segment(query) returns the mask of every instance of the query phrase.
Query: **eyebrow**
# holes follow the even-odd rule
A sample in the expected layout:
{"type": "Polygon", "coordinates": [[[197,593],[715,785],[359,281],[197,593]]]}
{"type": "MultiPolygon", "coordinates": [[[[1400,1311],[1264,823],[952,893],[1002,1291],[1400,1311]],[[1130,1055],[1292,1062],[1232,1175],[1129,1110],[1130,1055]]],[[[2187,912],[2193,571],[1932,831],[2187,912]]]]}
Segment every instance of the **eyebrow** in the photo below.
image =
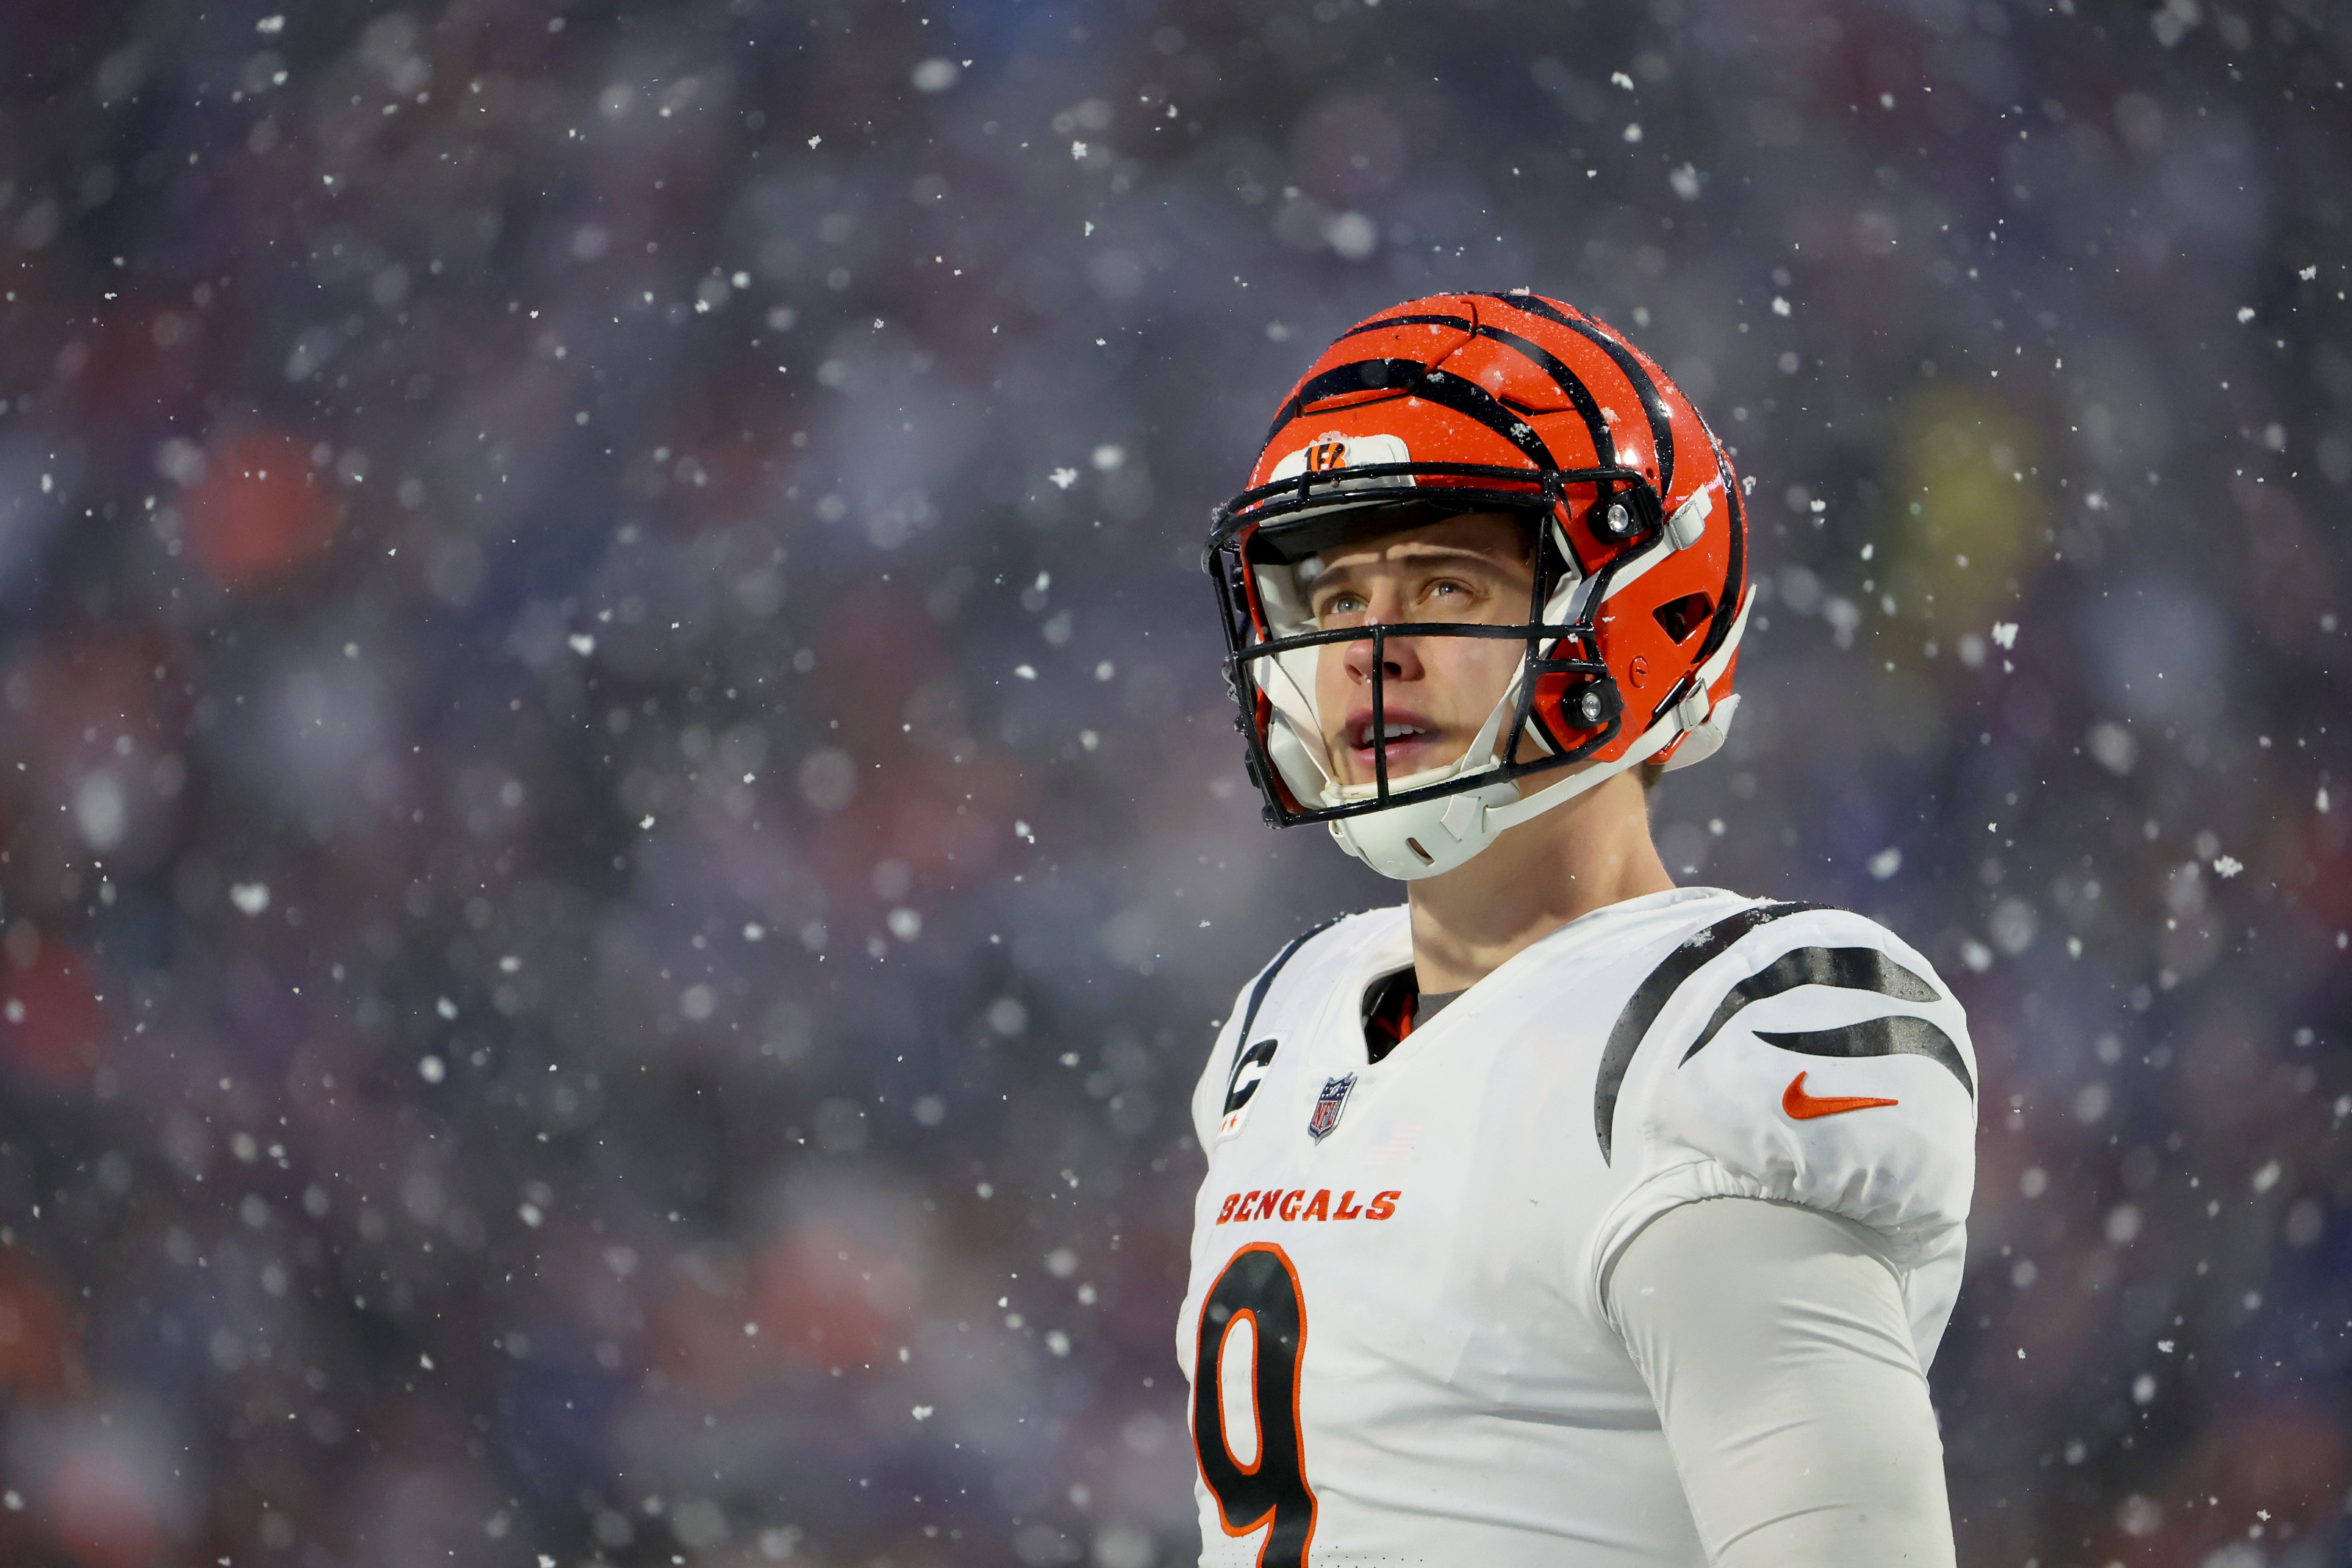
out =
{"type": "Polygon", "coordinates": [[[1406,555],[1392,559],[1385,556],[1327,566],[1302,583],[1302,587],[1311,594],[1334,580],[1349,580],[1356,575],[1385,567],[1450,562],[1469,562],[1499,573],[1528,564],[1522,559],[1505,560],[1488,552],[1451,546],[1413,546],[1406,555]]]}

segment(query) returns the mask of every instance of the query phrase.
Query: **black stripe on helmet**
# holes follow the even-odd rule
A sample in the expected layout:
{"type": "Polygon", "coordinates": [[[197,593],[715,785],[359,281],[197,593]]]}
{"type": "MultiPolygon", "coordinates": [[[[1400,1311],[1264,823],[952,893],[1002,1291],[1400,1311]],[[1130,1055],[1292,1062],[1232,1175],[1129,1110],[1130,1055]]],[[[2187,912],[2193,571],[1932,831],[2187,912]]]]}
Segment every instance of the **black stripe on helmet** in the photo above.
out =
{"type": "Polygon", "coordinates": [[[1475,323],[1466,318],[1432,314],[1378,319],[1360,324],[1340,334],[1334,343],[1360,335],[1391,328],[1416,325],[1444,326],[1467,332],[1475,330],[1475,323]]]}
{"type": "Polygon", "coordinates": [[[1719,649],[1736,622],[1745,586],[1745,551],[1746,533],[1743,499],[1738,483],[1710,425],[1693,409],[1713,453],[1723,485],[1727,508],[1728,547],[1724,591],[1717,600],[1708,631],[1692,663],[1694,669],[1703,664],[1719,649]]]}
{"type": "Polygon", "coordinates": [[[1355,361],[1332,368],[1307,380],[1278,411],[1265,438],[1268,445],[1293,419],[1299,417],[1307,404],[1327,398],[1376,389],[1389,389],[1396,396],[1411,392],[1430,368],[1420,361],[1399,359],[1378,359],[1355,361]]]}
{"type": "Polygon", "coordinates": [[[1527,417],[1507,407],[1475,382],[1441,371],[1432,369],[1413,390],[1414,395],[1472,417],[1512,443],[1538,467],[1550,470],[1559,466],[1547,444],[1527,417]]]}
{"type": "Polygon", "coordinates": [[[1349,329],[1335,341],[1391,328],[1415,325],[1443,326],[1499,342],[1521,353],[1550,376],[1584,421],[1600,465],[1612,466],[1617,464],[1613,438],[1589,388],[1559,360],[1538,343],[1498,328],[1462,317],[1433,314],[1395,317],[1369,321],[1349,329]]]}
{"type": "Polygon", "coordinates": [[[1502,435],[1539,468],[1558,467],[1546,444],[1527,419],[1510,410],[1473,381],[1409,360],[1370,360],[1334,367],[1311,379],[1284,405],[1267,436],[1268,444],[1314,401],[1377,388],[1391,389],[1458,412],[1502,435]]]}
{"type": "Polygon", "coordinates": [[[1566,314],[1549,301],[1536,296],[1498,293],[1481,296],[1551,321],[1579,333],[1600,347],[1625,375],[1641,403],[1651,430],[1659,465],[1658,493],[1662,500],[1670,494],[1676,459],[1671,417],[1653,379],[1636,357],[1621,343],[1591,323],[1566,314]]]}
{"type": "Polygon", "coordinates": [[[1603,467],[1617,465],[1617,458],[1612,435],[1592,393],[1578,376],[1562,361],[1539,344],[1500,329],[1482,323],[1475,328],[1476,334],[1513,349],[1549,374],[1582,418],[1595,451],[1597,464],[1603,467]]]}

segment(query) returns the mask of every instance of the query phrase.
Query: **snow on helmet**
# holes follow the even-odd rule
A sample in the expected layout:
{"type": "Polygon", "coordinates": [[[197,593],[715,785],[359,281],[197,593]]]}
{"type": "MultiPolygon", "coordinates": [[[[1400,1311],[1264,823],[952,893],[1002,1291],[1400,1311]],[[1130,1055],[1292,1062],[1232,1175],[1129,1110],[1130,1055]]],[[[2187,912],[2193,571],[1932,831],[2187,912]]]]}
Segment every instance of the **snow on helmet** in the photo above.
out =
{"type": "Polygon", "coordinates": [[[1671,379],[1615,330],[1564,302],[1517,292],[1439,296],[1403,303],[1354,326],[1322,354],[1280,407],[1244,491],[1216,509],[1203,562],[1217,588],[1248,768],[1274,827],[1324,821],[1339,845],[1385,875],[1411,881],[1466,863],[1500,832],[1643,762],[1679,768],[1717,749],[1738,701],[1731,687],[1749,605],[1741,489],[1719,443],[1671,379]],[[1512,627],[1423,621],[1318,630],[1297,566],[1334,545],[1465,512],[1516,512],[1534,531],[1535,583],[1525,624],[1512,627]],[[1392,779],[1377,746],[1372,783],[1341,783],[1316,710],[1316,668],[1327,643],[1369,640],[1374,726],[1381,724],[1386,639],[1499,635],[1525,639],[1517,670],[1465,755],[1450,764],[1392,779]]]}

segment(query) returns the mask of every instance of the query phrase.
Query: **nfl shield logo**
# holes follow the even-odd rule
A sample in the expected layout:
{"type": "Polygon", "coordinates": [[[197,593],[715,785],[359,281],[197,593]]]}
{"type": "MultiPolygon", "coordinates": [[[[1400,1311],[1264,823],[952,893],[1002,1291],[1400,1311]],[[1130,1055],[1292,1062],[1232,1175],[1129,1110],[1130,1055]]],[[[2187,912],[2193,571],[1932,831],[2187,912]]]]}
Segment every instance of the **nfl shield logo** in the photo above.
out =
{"type": "Polygon", "coordinates": [[[1347,1099],[1357,1081],[1356,1075],[1351,1073],[1342,1077],[1328,1079],[1319,1094],[1307,1128],[1311,1138],[1318,1143],[1336,1129],[1347,1099]]]}

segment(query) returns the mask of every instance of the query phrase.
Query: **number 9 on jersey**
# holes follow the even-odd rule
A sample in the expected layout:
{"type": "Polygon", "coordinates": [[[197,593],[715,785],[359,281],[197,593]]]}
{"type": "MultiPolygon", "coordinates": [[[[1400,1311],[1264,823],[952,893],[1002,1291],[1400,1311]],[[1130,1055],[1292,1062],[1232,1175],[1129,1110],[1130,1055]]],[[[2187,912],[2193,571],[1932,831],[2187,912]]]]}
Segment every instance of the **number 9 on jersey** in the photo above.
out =
{"type": "Polygon", "coordinates": [[[1196,1346],[1192,1417],[1195,1448],[1203,1480],[1217,1500],[1221,1525],[1233,1537],[1269,1530],[1257,1559],[1260,1568],[1302,1568],[1314,1528],[1317,1503],[1304,1474],[1298,1406],[1301,1359],[1307,1331],[1305,1307],[1295,1269],[1283,1249],[1268,1241],[1243,1246],[1227,1263],[1202,1303],[1196,1346]],[[1250,1401],[1257,1430],[1256,1456],[1245,1466],[1236,1458],[1226,1429],[1223,1364],[1228,1337],[1244,1318],[1251,1327],[1250,1401]]]}

